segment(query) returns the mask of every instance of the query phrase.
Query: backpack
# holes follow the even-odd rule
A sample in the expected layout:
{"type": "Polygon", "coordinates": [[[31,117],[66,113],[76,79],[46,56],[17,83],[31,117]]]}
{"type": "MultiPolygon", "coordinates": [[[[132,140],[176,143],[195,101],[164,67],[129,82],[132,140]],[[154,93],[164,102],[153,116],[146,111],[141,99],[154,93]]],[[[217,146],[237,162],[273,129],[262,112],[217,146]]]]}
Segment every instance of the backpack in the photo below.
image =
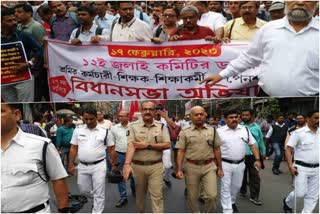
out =
{"type": "MultiPolygon", "coordinates": [[[[103,28],[97,27],[95,33],[95,35],[101,35],[103,30],[103,28]]],[[[78,28],[75,35],[75,38],[78,38],[81,32],[80,33],[80,28],[78,28]]]]}
{"type": "MultiPolygon", "coordinates": [[[[76,13],[72,12],[69,13],[69,14],[71,18],[76,25],[77,28],[81,27],[80,26],[80,24],[76,13]]],[[[51,17],[49,24],[50,24],[51,33],[51,37],[54,38],[55,38],[55,37],[53,29],[53,25],[56,20],[57,19],[53,19],[56,17],[51,17]]]]}

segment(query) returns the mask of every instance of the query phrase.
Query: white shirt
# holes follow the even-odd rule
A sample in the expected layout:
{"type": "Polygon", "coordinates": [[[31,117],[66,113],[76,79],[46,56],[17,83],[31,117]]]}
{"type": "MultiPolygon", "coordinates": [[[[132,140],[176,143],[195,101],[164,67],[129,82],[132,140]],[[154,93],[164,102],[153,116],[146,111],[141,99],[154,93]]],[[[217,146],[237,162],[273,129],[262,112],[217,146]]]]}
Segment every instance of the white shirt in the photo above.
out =
{"type": "Polygon", "coordinates": [[[127,139],[127,135],[128,125],[125,127],[120,123],[115,125],[111,128],[111,134],[110,136],[115,145],[115,150],[119,152],[126,153],[127,151],[127,146],[128,142],[127,139]]]}
{"type": "Polygon", "coordinates": [[[94,20],[95,21],[93,21],[95,25],[99,26],[101,28],[107,29],[106,30],[109,35],[112,25],[112,24],[116,17],[111,15],[107,13],[106,13],[104,17],[102,18],[101,18],[97,15],[94,20]]]}
{"type": "MultiPolygon", "coordinates": [[[[271,137],[273,133],[273,129],[271,125],[270,124],[269,129],[265,137],[268,138],[270,138],[271,137]]],[[[285,124],[286,123],[281,124],[281,125],[277,122],[274,124],[282,128],[285,124]]]]}
{"type": "MultiPolygon", "coordinates": [[[[103,128],[98,124],[95,128],[91,129],[88,128],[87,125],[75,129],[70,143],[73,145],[77,145],[78,147],[78,156],[80,161],[85,162],[94,162],[102,159],[105,158],[106,154],[106,145],[104,145],[105,138],[106,134],[106,129],[103,128]]],[[[112,142],[112,139],[108,137],[107,140],[107,146],[113,146],[115,142],[112,142]]]]}
{"type": "Polygon", "coordinates": [[[198,25],[206,27],[208,27],[214,32],[218,31],[216,30],[222,27],[223,28],[226,23],[226,21],[223,15],[222,14],[210,11],[208,13],[202,14],[200,20],[198,20],[198,25]]]}
{"type": "Polygon", "coordinates": [[[235,129],[231,129],[228,125],[226,125],[217,129],[217,131],[220,137],[221,143],[220,147],[221,151],[221,157],[230,160],[238,161],[244,158],[246,153],[246,147],[247,143],[244,141],[247,141],[249,145],[254,145],[256,141],[255,140],[250,131],[249,132],[249,139],[248,137],[248,133],[245,127],[240,125],[238,125],[235,129]]]}
{"type": "MultiPolygon", "coordinates": [[[[42,162],[42,149],[45,141],[50,142],[50,139],[23,132],[19,127],[19,130],[15,137],[11,139],[7,147],[3,150],[1,150],[1,212],[20,212],[28,210],[38,205],[47,201],[50,197],[48,183],[42,180],[37,173],[39,173],[45,179],[42,162]]],[[[46,168],[51,180],[57,180],[68,176],[62,164],[60,156],[52,143],[49,143],[46,152],[46,168]]]]}
{"type": "MultiPolygon", "coordinates": [[[[78,37],[78,39],[82,42],[90,42],[91,38],[91,37],[96,36],[96,29],[99,27],[95,24],[93,24],[88,32],[82,32],[82,27],[80,27],[80,33],[78,37]]],[[[107,41],[108,39],[108,30],[104,29],[103,29],[100,37],[101,39],[102,40],[107,41]]],[[[70,42],[76,37],[76,33],[78,29],[79,28],[77,28],[72,31],[69,42],[70,42]]]]}
{"type": "Polygon", "coordinates": [[[298,129],[292,133],[292,134],[289,139],[287,146],[294,148],[294,154],[295,160],[299,160],[310,164],[315,164],[319,163],[319,129],[317,130],[316,134],[313,133],[308,126],[305,126],[305,127],[298,129]]]}
{"type": "Polygon", "coordinates": [[[132,20],[124,25],[120,22],[120,17],[114,27],[113,31],[111,32],[112,34],[112,41],[151,41],[152,36],[153,38],[152,32],[148,25],[144,22],[134,17],[132,20]]]}
{"type": "Polygon", "coordinates": [[[106,129],[110,129],[112,126],[112,122],[109,120],[104,119],[102,122],[99,122],[98,120],[99,125],[103,128],[106,129]]]}
{"type": "Polygon", "coordinates": [[[311,22],[307,26],[297,33],[289,23],[288,19],[285,16],[283,19],[272,21],[263,26],[256,34],[253,42],[247,51],[243,52],[238,58],[230,62],[227,68],[219,73],[224,78],[233,76],[252,68],[259,66],[261,70],[258,75],[260,87],[270,96],[311,96],[319,93],[319,21],[313,18],[311,22]]]}

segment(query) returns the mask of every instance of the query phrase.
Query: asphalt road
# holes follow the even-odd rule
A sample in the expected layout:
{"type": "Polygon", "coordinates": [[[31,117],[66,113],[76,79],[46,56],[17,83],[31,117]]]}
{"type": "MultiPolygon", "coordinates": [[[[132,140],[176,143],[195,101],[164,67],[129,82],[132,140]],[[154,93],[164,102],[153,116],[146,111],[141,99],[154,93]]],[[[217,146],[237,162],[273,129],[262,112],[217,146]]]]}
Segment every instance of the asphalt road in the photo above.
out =
{"type": "MultiPolygon", "coordinates": [[[[286,162],[282,162],[280,168],[284,173],[280,175],[273,175],[271,171],[272,165],[272,160],[266,160],[265,162],[266,168],[261,171],[261,185],[260,198],[264,204],[260,206],[255,205],[246,198],[237,200],[237,204],[239,212],[250,213],[279,213],[283,212],[282,207],[282,200],[292,189],[292,182],[290,174],[287,167],[286,162]]],[[[164,187],[164,212],[169,213],[183,213],[190,212],[187,206],[186,199],[183,194],[185,186],[184,181],[172,178],[172,188],[164,187]]],[[[128,204],[120,208],[116,208],[115,205],[119,199],[118,189],[116,184],[106,183],[106,199],[104,213],[130,213],[137,212],[135,205],[135,199],[132,194],[128,183],[127,182],[128,200],[128,204]]],[[[78,194],[79,192],[76,182],[76,175],[67,179],[69,190],[73,194],[78,194]]],[[[79,212],[84,213],[91,213],[92,203],[88,201],[79,212]]],[[[301,212],[303,205],[303,200],[298,200],[297,212],[301,212]]],[[[54,198],[51,201],[51,209],[53,212],[57,212],[54,198]]],[[[216,212],[221,212],[221,207],[219,197],[218,199],[216,212]]],[[[147,212],[152,212],[149,199],[147,199],[147,212]]],[[[319,202],[314,212],[319,214],[319,202]]],[[[54,197],[51,190],[52,199],[54,197]]]]}

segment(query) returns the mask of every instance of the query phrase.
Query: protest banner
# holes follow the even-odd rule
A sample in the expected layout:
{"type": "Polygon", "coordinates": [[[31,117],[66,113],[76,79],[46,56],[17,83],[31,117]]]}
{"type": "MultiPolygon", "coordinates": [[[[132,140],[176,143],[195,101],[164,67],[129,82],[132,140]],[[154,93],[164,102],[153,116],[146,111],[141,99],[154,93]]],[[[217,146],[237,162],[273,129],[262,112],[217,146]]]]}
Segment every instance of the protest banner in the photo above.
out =
{"type": "Polygon", "coordinates": [[[22,42],[18,41],[20,42],[5,43],[1,44],[1,85],[7,85],[26,81],[30,80],[32,78],[31,73],[29,69],[27,69],[24,71],[17,73],[13,70],[18,66],[15,64],[20,63],[25,63],[27,62],[27,58],[25,52],[22,42]]]}
{"type": "Polygon", "coordinates": [[[254,96],[258,94],[257,78],[253,74],[246,72],[241,75],[226,79],[212,87],[198,84],[207,75],[219,72],[226,67],[231,60],[235,58],[243,51],[248,48],[248,43],[242,42],[221,45],[203,41],[170,42],[157,45],[150,43],[110,43],[95,45],[88,44],[77,46],[53,40],[48,42],[49,85],[52,101],[63,101],[141,100],[150,99],[196,99],[232,97],[245,97],[254,96]]]}

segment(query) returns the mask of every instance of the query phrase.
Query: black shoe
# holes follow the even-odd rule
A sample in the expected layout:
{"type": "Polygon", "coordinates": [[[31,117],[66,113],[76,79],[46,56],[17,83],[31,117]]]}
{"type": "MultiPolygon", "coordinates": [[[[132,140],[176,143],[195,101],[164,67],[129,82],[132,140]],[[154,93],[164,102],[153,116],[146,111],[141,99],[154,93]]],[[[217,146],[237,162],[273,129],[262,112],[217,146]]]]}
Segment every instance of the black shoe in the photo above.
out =
{"type": "Polygon", "coordinates": [[[133,197],[136,197],[136,193],[137,192],[133,191],[132,192],[133,197]]]}
{"type": "Polygon", "coordinates": [[[236,204],[232,204],[233,213],[238,213],[239,212],[237,207],[236,204]]]}
{"type": "Polygon", "coordinates": [[[200,198],[199,196],[198,201],[203,204],[205,203],[205,200],[201,197],[200,198]]]}
{"type": "Polygon", "coordinates": [[[283,200],[283,207],[284,213],[293,213],[293,212],[292,208],[288,207],[288,206],[285,201],[286,199],[285,197],[283,200]]]}
{"type": "Polygon", "coordinates": [[[168,188],[171,188],[172,184],[171,181],[166,181],[164,178],[163,180],[165,184],[168,188]]]}
{"type": "Polygon", "coordinates": [[[184,191],[184,196],[187,197],[188,193],[187,188],[185,188],[184,191]]]}
{"type": "Polygon", "coordinates": [[[122,198],[122,200],[121,198],[115,206],[119,208],[127,204],[128,202],[128,200],[124,198],[122,198]]]}
{"type": "Polygon", "coordinates": [[[278,170],[276,169],[272,169],[273,174],[278,175],[280,174],[278,170]]]}
{"type": "Polygon", "coordinates": [[[280,174],[284,173],[278,169],[278,173],[280,174]]]}

